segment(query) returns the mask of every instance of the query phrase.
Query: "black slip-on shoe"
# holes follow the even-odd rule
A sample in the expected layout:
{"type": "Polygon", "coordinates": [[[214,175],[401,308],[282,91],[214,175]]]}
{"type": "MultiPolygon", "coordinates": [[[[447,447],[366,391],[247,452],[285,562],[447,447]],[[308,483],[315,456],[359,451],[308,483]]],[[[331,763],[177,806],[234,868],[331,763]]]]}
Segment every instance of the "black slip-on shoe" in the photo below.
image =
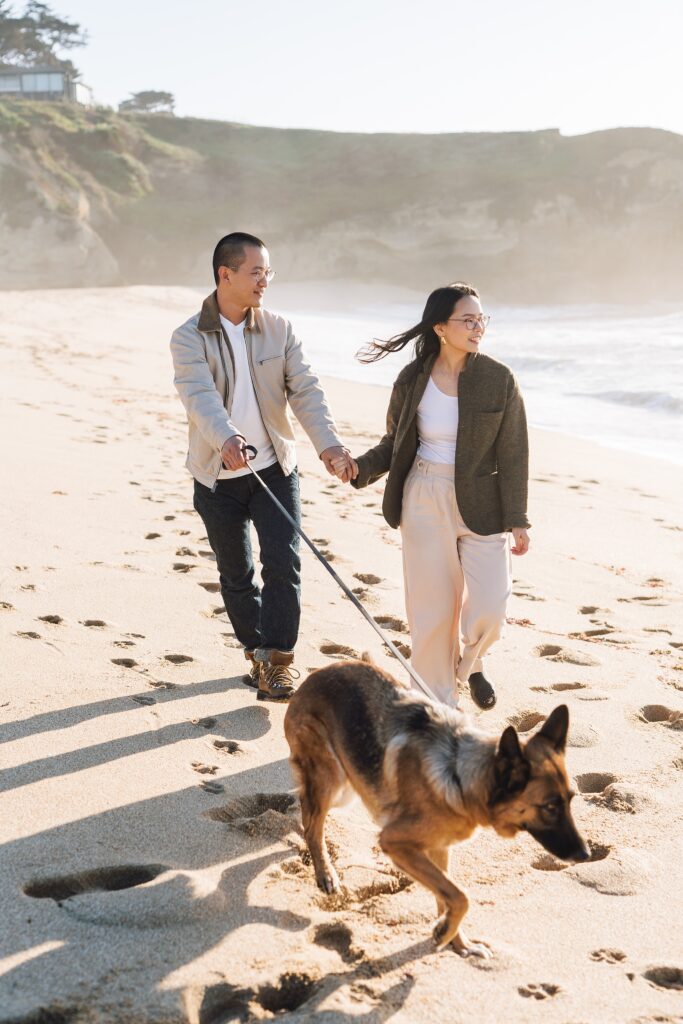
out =
{"type": "Polygon", "coordinates": [[[496,694],[493,685],[487,680],[482,672],[475,672],[470,675],[469,680],[469,686],[471,695],[473,700],[478,707],[484,710],[491,709],[496,703],[496,694]]]}

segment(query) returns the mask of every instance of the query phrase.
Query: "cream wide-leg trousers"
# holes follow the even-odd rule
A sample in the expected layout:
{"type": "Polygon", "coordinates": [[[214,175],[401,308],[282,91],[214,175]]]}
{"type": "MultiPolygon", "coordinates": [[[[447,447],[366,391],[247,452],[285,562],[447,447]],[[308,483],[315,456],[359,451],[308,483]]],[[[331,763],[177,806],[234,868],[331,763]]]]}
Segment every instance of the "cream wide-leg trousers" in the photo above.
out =
{"type": "Polygon", "coordinates": [[[471,673],[483,670],[483,655],[502,634],[511,587],[511,560],[508,534],[476,535],[464,524],[456,501],[453,466],[431,462],[417,457],[404,486],[401,525],[406,609],[412,644],[411,664],[439,699],[452,706],[457,703],[459,687],[466,683],[471,673]]]}

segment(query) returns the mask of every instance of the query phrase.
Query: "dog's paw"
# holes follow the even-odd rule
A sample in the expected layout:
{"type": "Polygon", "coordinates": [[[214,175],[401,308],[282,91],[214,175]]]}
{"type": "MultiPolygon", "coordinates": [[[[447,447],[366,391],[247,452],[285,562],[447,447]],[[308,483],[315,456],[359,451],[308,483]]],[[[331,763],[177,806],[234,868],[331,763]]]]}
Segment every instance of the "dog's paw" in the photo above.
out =
{"type": "Polygon", "coordinates": [[[449,919],[448,915],[443,915],[437,922],[433,929],[432,933],[433,939],[438,948],[447,944],[452,937],[453,932],[451,923],[449,919]]]}
{"type": "Polygon", "coordinates": [[[328,869],[316,876],[316,881],[319,888],[328,895],[332,895],[341,892],[341,884],[337,872],[331,865],[328,869]]]}
{"type": "Polygon", "coordinates": [[[461,957],[476,957],[484,959],[491,959],[493,956],[493,952],[490,947],[483,943],[479,942],[472,942],[462,945],[457,951],[461,957]]]}

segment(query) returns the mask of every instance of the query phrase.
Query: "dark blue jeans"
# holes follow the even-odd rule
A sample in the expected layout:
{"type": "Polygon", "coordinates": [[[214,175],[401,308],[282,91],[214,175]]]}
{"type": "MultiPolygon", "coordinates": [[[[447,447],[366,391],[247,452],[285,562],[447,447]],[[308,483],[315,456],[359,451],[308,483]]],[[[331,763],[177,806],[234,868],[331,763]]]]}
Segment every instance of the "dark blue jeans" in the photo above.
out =
{"type": "MultiPolygon", "coordinates": [[[[195,479],[194,506],[204,523],[211,548],[216,556],[223,601],[237,638],[247,650],[264,649],[291,652],[296,644],[300,619],[300,574],[299,535],[250,473],[231,480],[218,480],[214,493],[195,479]],[[250,530],[251,521],[256,529],[260,550],[262,589],[256,584],[250,530]]],[[[260,471],[259,475],[298,524],[301,516],[298,472],[285,476],[278,462],[260,471]]]]}

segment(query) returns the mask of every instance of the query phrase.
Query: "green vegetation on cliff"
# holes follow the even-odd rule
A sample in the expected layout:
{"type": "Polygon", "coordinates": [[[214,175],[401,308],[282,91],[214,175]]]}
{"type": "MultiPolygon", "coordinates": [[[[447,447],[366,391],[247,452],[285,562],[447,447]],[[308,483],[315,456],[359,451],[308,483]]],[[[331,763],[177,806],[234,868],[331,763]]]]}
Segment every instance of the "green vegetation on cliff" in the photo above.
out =
{"type": "Polygon", "coordinates": [[[678,270],[683,239],[683,137],[653,129],[618,129],[568,139],[555,131],[495,134],[375,135],[275,129],[167,116],[126,115],[59,104],[2,101],[0,105],[0,222],[16,231],[40,218],[59,219],[66,239],[69,223],[87,224],[117,262],[121,282],[207,283],[209,254],[217,236],[234,229],[253,231],[268,240],[279,270],[291,278],[352,277],[424,288],[457,277],[470,277],[501,299],[527,301],[625,299],[637,297],[679,297],[683,288],[678,270]]]}

